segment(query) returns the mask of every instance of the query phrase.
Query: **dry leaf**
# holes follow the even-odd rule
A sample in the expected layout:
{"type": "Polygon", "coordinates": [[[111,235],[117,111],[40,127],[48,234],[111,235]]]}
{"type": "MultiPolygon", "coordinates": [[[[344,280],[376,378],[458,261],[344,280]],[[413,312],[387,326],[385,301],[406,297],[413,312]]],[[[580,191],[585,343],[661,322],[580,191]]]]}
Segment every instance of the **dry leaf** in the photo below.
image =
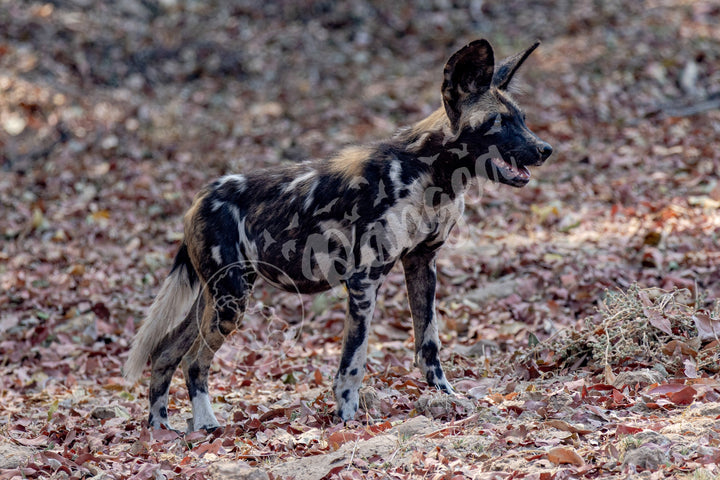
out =
{"type": "Polygon", "coordinates": [[[557,465],[565,464],[569,464],[580,467],[586,464],[584,461],[574,449],[566,447],[557,447],[552,449],[546,454],[549,461],[557,465]]]}
{"type": "Polygon", "coordinates": [[[354,441],[358,439],[359,435],[357,433],[344,431],[339,431],[331,434],[327,437],[327,441],[332,450],[337,450],[343,444],[350,441],[354,441]]]}
{"type": "Polygon", "coordinates": [[[692,403],[694,398],[697,393],[696,389],[690,386],[686,386],[686,387],[676,392],[668,392],[667,396],[671,401],[677,405],[688,405],[692,403]]]}
{"type": "MultiPolygon", "coordinates": [[[[694,387],[688,385],[671,383],[661,384],[648,390],[647,394],[659,397],[664,397],[668,399],[676,405],[690,405],[698,392],[694,387]]],[[[658,398],[655,403],[661,403],[662,398],[658,398]]]]}
{"type": "Polygon", "coordinates": [[[669,335],[672,335],[672,330],[670,321],[660,312],[656,309],[651,307],[647,307],[643,306],[643,311],[645,315],[648,319],[649,323],[663,332],[669,335]]]}
{"type": "Polygon", "coordinates": [[[697,330],[699,338],[703,341],[708,341],[717,340],[720,336],[720,320],[713,319],[708,315],[704,313],[697,313],[692,316],[697,330]]]}
{"type": "Polygon", "coordinates": [[[560,430],[583,435],[592,432],[586,429],[577,427],[570,424],[562,420],[558,419],[551,419],[543,423],[543,427],[544,426],[555,428],[560,430]]]}
{"type": "Polygon", "coordinates": [[[662,348],[662,352],[668,355],[673,355],[677,351],[684,355],[688,355],[693,357],[693,358],[697,356],[697,351],[690,347],[687,343],[677,340],[673,340],[665,344],[662,348]]]}

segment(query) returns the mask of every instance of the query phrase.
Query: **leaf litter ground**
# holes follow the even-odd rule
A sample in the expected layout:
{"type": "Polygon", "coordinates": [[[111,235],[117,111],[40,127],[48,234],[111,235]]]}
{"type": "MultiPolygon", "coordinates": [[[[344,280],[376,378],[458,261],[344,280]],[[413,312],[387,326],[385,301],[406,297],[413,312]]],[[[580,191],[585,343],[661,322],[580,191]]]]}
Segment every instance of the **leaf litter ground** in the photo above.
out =
{"type": "MultiPolygon", "coordinates": [[[[711,2],[575,2],[572,7],[554,2],[459,3],[450,5],[340,2],[330,6],[307,2],[125,2],[110,4],[69,1],[46,3],[0,3],[0,137],[3,159],[0,174],[0,285],[1,359],[0,478],[265,478],[381,478],[717,478],[720,443],[717,338],[720,289],[720,214],[718,85],[720,81],[720,10],[711,2]],[[119,376],[129,342],[167,271],[181,235],[181,217],[198,188],[217,175],[329,155],[343,144],[376,139],[431,112],[437,106],[441,67],[450,50],[479,36],[488,37],[502,55],[511,54],[540,37],[544,42],[523,73],[523,103],[532,129],[555,146],[555,155],[523,190],[512,190],[481,182],[473,186],[464,222],[439,260],[438,306],[442,319],[443,361],[461,397],[453,398],[429,391],[412,365],[409,314],[400,270],[392,273],[379,299],[359,419],[344,426],[333,422],[330,389],[342,335],[343,291],[301,298],[258,287],[250,317],[218,355],[210,382],[217,413],[227,427],[212,434],[145,430],[146,381],[130,387],[119,376]]],[[[170,414],[180,430],[190,412],[180,374],[171,387],[170,414]]]]}

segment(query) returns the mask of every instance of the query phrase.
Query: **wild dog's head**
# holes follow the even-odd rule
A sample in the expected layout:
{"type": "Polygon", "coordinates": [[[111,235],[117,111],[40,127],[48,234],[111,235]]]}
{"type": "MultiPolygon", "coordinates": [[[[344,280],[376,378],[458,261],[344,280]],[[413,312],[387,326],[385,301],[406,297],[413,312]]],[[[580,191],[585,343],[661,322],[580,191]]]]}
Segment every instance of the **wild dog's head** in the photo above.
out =
{"type": "Polygon", "coordinates": [[[520,188],[529,182],[530,174],[527,167],[541,165],[552,153],[552,146],[543,141],[526,126],[524,114],[507,92],[508,87],[519,67],[539,44],[538,41],[526,50],[504,60],[496,68],[493,50],[488,41],[481,39],[472,42],[453,54],[445,66],[442,88],[444,107],[451,124],[453,134],[459,143],[466,143],[471,154],[479,155],[484,160],[476,174],[486,173],[489,179],[520,188]]]}

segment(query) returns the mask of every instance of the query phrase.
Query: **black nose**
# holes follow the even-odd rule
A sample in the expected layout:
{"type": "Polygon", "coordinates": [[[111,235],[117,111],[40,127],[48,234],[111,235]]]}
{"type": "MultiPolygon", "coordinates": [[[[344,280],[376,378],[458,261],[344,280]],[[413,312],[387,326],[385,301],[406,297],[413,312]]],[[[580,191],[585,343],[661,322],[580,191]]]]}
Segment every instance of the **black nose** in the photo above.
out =
{"type": "Polygon", "coordinates": [[[553,149],[551,145],[545,142],[542,142],[538,147],[539,154],[540,154],[543,160],[547,159],[552,153],[553,149]]]}

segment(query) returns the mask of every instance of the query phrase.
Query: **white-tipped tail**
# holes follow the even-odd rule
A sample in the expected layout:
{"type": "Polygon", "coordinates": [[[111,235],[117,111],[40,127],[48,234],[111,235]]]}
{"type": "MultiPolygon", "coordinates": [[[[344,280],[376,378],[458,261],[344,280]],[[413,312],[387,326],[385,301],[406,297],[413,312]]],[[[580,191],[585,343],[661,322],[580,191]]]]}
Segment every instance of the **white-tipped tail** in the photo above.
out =
{"type": "Polygon", "coordinates": [[[140,376],[151,354],[166,334],[181,323],[198,294],[199,286],[198,282],[191,279],[195,274],[187,269],[192,269],[192,264],[178,265],[176,260],[176,267],[165,280],[159,292],[150,308],[142,325],[134,338],[128,359],[123,367],[123,375],[126,380],[134,383],[140,376]]]}

